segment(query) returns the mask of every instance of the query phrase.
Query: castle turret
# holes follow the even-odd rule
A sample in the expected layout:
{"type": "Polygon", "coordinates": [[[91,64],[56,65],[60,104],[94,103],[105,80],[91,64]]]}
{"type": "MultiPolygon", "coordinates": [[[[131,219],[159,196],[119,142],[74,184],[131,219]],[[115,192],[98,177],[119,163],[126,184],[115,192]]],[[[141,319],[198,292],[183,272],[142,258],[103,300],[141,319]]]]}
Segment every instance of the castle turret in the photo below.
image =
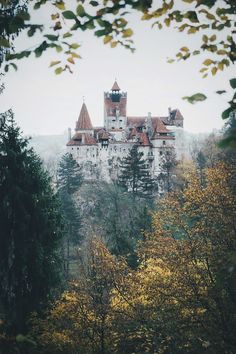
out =
{"type": "Polygon", "coordinates": [[[93,134],[93,128],[89,114],[85,103],[83,103],[79,116],[77,123],[76,121],[76,126],[75,130],[81,132],[82,134],[82,132],[86,133],[93,134]]]}
{"type": "Polygon", "coordinates": [[[116,81],[115,81],[110,91],[104,93],[104,125],[107,130],[112,132],[113,131],[121,131],[125,129],[127,120],[126,113],[127,98],[127,94],[126,92],[122,92],[119,86],[116,81]]]}

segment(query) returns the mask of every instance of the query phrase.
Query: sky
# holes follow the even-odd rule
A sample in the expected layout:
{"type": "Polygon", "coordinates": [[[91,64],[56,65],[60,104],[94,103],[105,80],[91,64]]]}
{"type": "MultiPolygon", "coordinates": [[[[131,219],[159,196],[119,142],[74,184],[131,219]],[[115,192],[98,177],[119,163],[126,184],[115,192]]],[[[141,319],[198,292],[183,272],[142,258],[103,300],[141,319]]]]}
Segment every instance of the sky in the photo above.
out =
{"type": "MultiPolygon", "coordinates": [[[[73,131],[84,99],[94,126],[103,126],[103,97],[104,91],[109,91],[116,79],[121,89],[127,92],[128,99],[127,106],[127,112],[129,116],[145,116],[149,111],[154,116],[166,116],[169,107],[179,109],[184,117],[184,126],[187,131],[195,133],[209,132],[222,127],[221,113],[226,107],[231,95],[216,95],[215,91],[229,88],[229,80],[235,74],[232,67],[213,77],[202,79],[199,70],[203,61],[208,55],[198,56],[184,62],[167,63],[167,58],[174,57],[180,47],[186,45],[193,49],[197,48],[200,36],[177,33],[174,29],[160,30],[151,27],[149,22],[140,21],[138,15],[132,15],[130,20],[131,26],[134,31],[134,39],[136,50],[133,54],[129,51],[121,47],[111,48],[103,43],[102,39],[96,38],[89,32],[78,33],[75,39],[82,45],[79,52],[83,59],[77,61],[72,74],[68,72],[60,75],[55,75],[53,70],[49,67],[50,61],[58,59],[55,51],[48,51],[40,58],[31,57],[25,60],[18,61],[18,70],[8,72],[4,79],[6,88],[0,99],[1,112],[12,107],[15,114],[15,119],[25,134],[36,135],[44,135],[61,134],[71,127],[73,131]],[[209,98],[204,102],[192,105],[181,98],[198,92],[203,92],[209,98]]],[[[16,48],[25,49],[40,40],[36,37],[30,40],[23,33],[16,41],[16,48]]],[[[51,12],[43,10],[40,16],[46,21],[51,12]]]]}

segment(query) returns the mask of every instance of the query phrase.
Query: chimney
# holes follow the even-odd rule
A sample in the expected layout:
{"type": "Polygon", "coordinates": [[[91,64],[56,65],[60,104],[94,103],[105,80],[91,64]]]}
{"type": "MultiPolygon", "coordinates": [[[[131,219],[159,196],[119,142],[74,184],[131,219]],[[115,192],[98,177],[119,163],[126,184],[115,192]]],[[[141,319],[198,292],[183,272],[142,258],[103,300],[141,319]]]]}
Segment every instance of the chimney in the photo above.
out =
{"type": "Polygon", "coordinates": [[[71,139],[71,128],[68,128],[68,141],[72,140],[71,139]]]}
{"type": "Polygon", "coordinates": [[[168,110],[168,119],[170,122],[171,118],[171,107],[169,107],[168,110]]]}

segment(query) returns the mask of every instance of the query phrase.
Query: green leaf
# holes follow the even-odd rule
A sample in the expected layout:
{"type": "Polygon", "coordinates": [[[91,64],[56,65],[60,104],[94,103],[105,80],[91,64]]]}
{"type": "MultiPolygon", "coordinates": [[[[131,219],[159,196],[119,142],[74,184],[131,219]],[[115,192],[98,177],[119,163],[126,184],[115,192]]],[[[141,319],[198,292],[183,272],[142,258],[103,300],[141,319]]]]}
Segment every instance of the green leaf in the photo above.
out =
{"type": "Polygon", "coordinates": [[[0,38],[0,47],[5,47],[9,48],[10,46],[10,45],[9,41],[5,38],[0,38]]]}
{"type": "Polygon", "coordinates": [[[15,16],[23,20],[23,21],[27,21],[30,20],[30,16],[28,12],[24,11],[20,12],[15,16]]]}
{"type": "Polygon", "coordinates": [[[57,47],[56,45],[56,50],[59,54],[63,49],[62,47],[58,45],[57,47]]]}
{"type": "Polygon", "coordinates": [[[70,43],[70,48],[75,49],[79,48],[80,46],[80,45],[76,43],[72,43],[71,45],[70,43]]]}
{"type": "Polygon", "coordinates": [[[235,89],[236,87],[236,78],[234,78],[230,80],[230,86],[235,89]]]}
{"type": "Polygon", "coordinates": [[[226,91],[224,90],[219,90],[215,92],[220,95],[226,93],[226,91]]]}
{"type": "Polygon", "coordinates": [[[197,15],[195,11],[189,11],[185,13],[184,17],[188,19],[193,23],[198,23],[199,21],[197,15]]]}
{"type": "Polygon", "coordinates": [[[17,65],[13,63],[8,64],[11,65],[15,70],[16,72],[17,70],[17,65]]]}
{"type": "Polygon", "coordinates": [[[50,35],[45,35],[43,36],[51,41],[57,41],[59,36],[53,35],[52,35],[48,34],[50,35]]]}
{"type": "Polygon", "coordinates": [[[215,34],[210,37],[209,38],[209,39],[211,42],[216,40],[217,36],[215,34]]]}
{"type": "Polygon", "coordinates": [[[79,4],[76,9],[76,14],[81,17],[83,17],[85,15],[85,11],[83,6],[80,4],[79,4]]]}
{"type": "Polygon", "coordinates": [[[223,111],[222,115],[222,119],[226,119],[230,117],[229,116],[233,109],[232,108],[231,106],[230,108],[229,108],[224,111],[223,111]]]}
{"type": "Polygon", "coordinates": [[[73,35],[69,32],[66,32],[63,36],[63,38],[67,38],[72,36],[73,35]]]}
{"type": "Polygon", "coordinates": [[[58,75],[62,73],[64,69],[61,67],[57,68],[56,68],[54,72],[55,72],[56,75],[58,75]]]}
{"type": "Polygon", "coordinates": [[[77,19],[77,17],[72,11],[68,10],[67,11],[63,11],[62,13],[64,18],[67,19],[71,20],[72,19],[77,19]]]}
{"type": "Polygon", "coordinates": [[[96,30],[94,34],[98,37],[100,37],[106,35],[107,31],[105,30],[97,30],[97,32],[96,30]]]}
{"type": "Polygon", "coordinates": [[[94,7],[98,6],[100,4],[96,1],[92,0],[91,2],[90,0],[90,4],[94,7]]]}
{"type": "Polygon", "coordinates": [[[183,99],[188,101],[189,103],[194,104],[194,103],[206,100],[207,96],[205,96],[205,95],[201,93],[197,93],[191,96],[187,96],[183,97],[183,99]]]}

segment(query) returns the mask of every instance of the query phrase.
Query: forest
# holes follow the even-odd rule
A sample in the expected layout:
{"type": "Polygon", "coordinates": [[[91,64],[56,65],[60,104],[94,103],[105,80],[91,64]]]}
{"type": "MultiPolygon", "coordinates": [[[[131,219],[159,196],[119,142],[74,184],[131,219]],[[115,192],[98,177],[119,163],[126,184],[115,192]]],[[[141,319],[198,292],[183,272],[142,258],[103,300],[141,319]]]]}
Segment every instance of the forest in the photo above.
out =
{"type": "MultiPolygon", "coordinates": [[[[235,94],[221,117],[227,121],[221,132],[210,134],[192,149],[190,156],[177,159],[174,151],[164,154],[160,163],[161,172],[156,180],[149,175],[143,155],[135,147],[121,160],[119,178],[109,183],[101,180],[85,180],[83,170],[70,154],[63,154],[58,163],[45,164],[30,145],[29,139],[23,135],[11,109],[0,114],[0,354],[155,354],[234,354],[236,350],[236,158],[235,141],[236,121],[235,94]]],[[[194,11],[171,13],[175,1],[163,1],[161,8],[153,10],[151,1],[114,1],[109,8],[105,0],[100,11],[93,16],[84,10],[84,1],[79,1],[76,14],[67,8],[63,1],[55,1],[54,6],[63,13],[54,18],[56,32],[64,28],[59,16],[75,21],[72,29],[94,30],[93,21],[101,27],[94,35],[104,37],[104,44],[131,46],[132,31],[125,20],[116,22],[115,26],[103,18],[107,13],[116,16],[128,5],[133,11],[140,11],[146,20],[163,18],[166,26],[175,21],[194,33],[202,28],[192,29],[198,21],[198,11],[216,24],[209,29],[218,32],[220,19],[223,27],[233,27],[231,18],[235,13],[234,1],[223,1],[228,7],[217,8],[218,21],[211,12],[216,0],[183,1],[191,6],[196,2],[194,11]],[[114,32],[124,39],[114,40],[114,32]],[[186,19],[192,23],[183,23],[186,19]]],[[[6,75],[10,67],[15,68],[15,61],[33,53],[14,53],[14,38],[26,28],[31,36],[40,29],[38,24],[30,25],[26,1],[1,1],[1,16],[0,60],[6,75]]],[[[205,61],[204,74],[212,64],[211,75],[235,62],[235,43],[232,37],[222,40],[226,53],[216,53],[219,57],[225,54],[228,65],[217,59],[213,62],[205,61]]],[[[55,42],[61,38],[46,34],[47,41],[36,50],[36,58],[49,47],[59,47],[55,42]]],[[[191,103],[207,99],[199,93],[185,98],[191,103]]],[[[76,46],[69,48],[69,64],[73,65],[76,46]]],[[[46,1],[34,1],[35,10],[45,5],[46,1]]],[[[58,66],[57,75],[71,67],[58,66]]],[[[207,38],[202,41],[207,45],[216,40],[207,38]]],[[[233,78],[230,83],[232,89],[236,89],[236,82],[233,78]]],[[[97,1],[89,1],[92,7],[100,6],[97,1]]],[[[190,55],[189,50],[184,49],[181,55],[190,55]]],[[[215,49],[208,47],[210,54],[215,49]]],[[[5,87],[1,84],[1,95],[5,87]]]]}
{"type": "Polygon", "coordinates": [[[69,154],[64,154],[59,162],[56,177],[50,177],[44,166],[16,125],[11,111],[7,113],[1,135],[0,191],[1,195],[1,245],[0,292],[1,326],[0,345],[1,353],[69,353],[234,353],[236,346],[234,333],[235,323],[235,263],[236,241],[235,150],[230,148],[222,150],[216,145],[221,137],[210,135],[192,155],[192,159],[177,161],[174,155],[163,161],[163,170],[158,181],[152,180],[147,181],[142,156],[135,150],[122,162],[120,179],[112,183],[101,181],[84,181],[82,169],[69,154]],[[130,183],[135,183],[136,188],[129,188],[130,183]],[[161,183],[161,194],[158,189],[161,183]]]}

